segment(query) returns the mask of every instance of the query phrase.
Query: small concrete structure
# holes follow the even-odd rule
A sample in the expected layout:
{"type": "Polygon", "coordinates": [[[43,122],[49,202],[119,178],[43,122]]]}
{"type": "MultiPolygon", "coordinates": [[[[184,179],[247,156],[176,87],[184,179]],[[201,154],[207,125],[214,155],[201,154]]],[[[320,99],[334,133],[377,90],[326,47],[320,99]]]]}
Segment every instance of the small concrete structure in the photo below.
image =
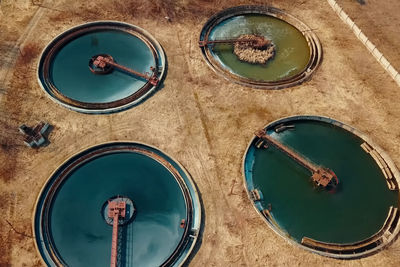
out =
{"type": "Polygon", "coordinates": [[[393,173],[383,157],[369,144],[365,142],[360,145],[362,149],[372,157],[375,161],[381,170],[384,175],[385,176],[388,187],[391,190],[398,190],[398,186],[395,184],[397,183],[393,173]]]}
{"type": "Polygon", "coordinates": [[[282,132],[286,130],[293,130],[295,129],[295,125],[289,125],[281,124],[277,126],[274,129],[275,132],[278,133],[282,132]]]}
{"type": "Polygon", "coordinates": [[[47,138],[45,135],[48,130],[49,130],[50,126],[50,124],[42,121],[34,127],[33,128],[29,127],[24,124],[23,124],[19,127],[19,131],[24,135],[24,139],[23,140],[26,145],[30,147],[37,147],[41,146],[45,144],[47,140],[47,138]]]}
{"type": "Polygon", "coordinates": [[[262,200],[262,197],[258,189],[254,189],[250,191],[250,197],[251,197],[253,201],[258,201],[262,200]]]}

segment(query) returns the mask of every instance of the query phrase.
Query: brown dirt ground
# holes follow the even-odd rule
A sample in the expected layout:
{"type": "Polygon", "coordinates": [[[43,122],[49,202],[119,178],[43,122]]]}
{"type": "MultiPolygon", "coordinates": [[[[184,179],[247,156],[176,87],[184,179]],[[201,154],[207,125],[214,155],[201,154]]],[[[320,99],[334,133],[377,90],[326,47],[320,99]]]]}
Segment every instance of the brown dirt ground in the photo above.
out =
{"type": "MultiPolygon", "coordinates": [[[[101,0],[97,1],[46,1],[2,0],[0,7],[0,54],[5,54],[21,39],[19,57],[0,60],[0,67],[9,71],[4,80],[0,80],[0,151],[0,209],[3,215],[0,219],[0,266],[41,266],[40,257],[35,248],[31,225],[35,201],[42,187],[52,172],[65,160],[77,151],[99,143],[114,140],[135,140],[153,145],[173,156],[187,168],[201,192],[205,213],[205,225],[201,246],[191,261],[191,266],[321,266],[400,266],[400,240],[378,254],[358,260],[344,261],[322,257],[293,246],[274,233],[254,210],[245,192],[241,169],[242,157],[254,131],[269,122],[284,116],[303,114],[313,114],[333,117],[365,132],[391,155],[396,164],[400,167],[400,107],[397,102],[400,97],[400,89],[337,16],[326,1],[317,0],[269,1],[208,1],[204,0],[146,1],[101,0]],[[162,88],[145,102],[127,111],[109,115],[87,115],[70,111],[52,102],[39,87],[35,72],[40,52],[56,35],[73,26],[85,22],[103,19],[120,20],[140,26],[149,31],[164,47],[169,65],[167,77],[162,88]],[[213,73],[205,63],[197,46],[198,36],[203,24],[210,15],[224,8],[239,4],[262,3],[283,9],[300,19],[314,29],[321,41],[324,51],[324,61],[311,80],[297,87],[276,91],[256,90],[231,83],[213,73]],[[50,136],[51,145],[35,150],[24,147],[16,128],[22,123],[32,124],[41,120],[49,121],[55,127],[50,136]],[[25,32],[27,26],[40,7],[42,14],[36,25],[25,32]],[[166,22],[164,16],[169,16],[172,22],[166,22]]],[[[367,13],[377,15],[365,25],[378,25],[368,29],[360,25],[369,37],[380,36],[379,25],[386,23],[386,12],[380,12],[380,5],[369,3],[361,8],[367,13]]],[[[398,43],[389,33],[386,39],[376,45],[395,50],[398,43]]],[[[387,56],[392,61],[400,61],[399,52],[387,56]]],[[[390,0],[386,3],[396,4],[396,0],[390,0]]]]}
{"type": "Polygon", "coordinates": [[[337,0],[337,2],[355,22],[370,39],[388,59],[398,71],[400,68],[400,57],[398,56],[400,53],[400,1],[393,0],[391,1],[369,0],[364,0],[365,4],[363,6],[354,0],[337,0]]]}

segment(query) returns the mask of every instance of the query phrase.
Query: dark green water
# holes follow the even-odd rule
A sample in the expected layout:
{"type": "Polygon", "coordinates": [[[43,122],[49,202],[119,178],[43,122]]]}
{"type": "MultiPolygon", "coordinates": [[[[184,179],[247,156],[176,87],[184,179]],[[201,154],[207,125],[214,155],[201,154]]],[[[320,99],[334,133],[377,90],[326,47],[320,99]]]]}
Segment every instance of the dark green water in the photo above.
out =
{"type": "Polygon", "coordinates": [[[275,56],[272,60],[268,61],[266,65],[252,64],[240,61],[233,52],[233,45],[219,44],[212,49],[212,53],[219,62],[231,72],[237,75],[247,78],[264,81],[275,81],[290,77],[299,73],[305,68],[309,61],[310,53],[308,43],[300,31],[288,23],[284,21],[268,15],[240,15],[224,20],[213,28],[210,34],[209,40],[235,38],[244,34],[256,34],[264,36],[269,39],[275,44],[276,50],[275,56]]]}
{"type": "Polygon", "coordinates": [[[292,148],[317,164],[328,167],[334,171],[339,179],[340,183],[335,193],[314,189],[310,177],[310,173],[304,168],[273,147],[266,149],[251,149],[246,158],[250,159],[254,157],[254,162],[246,162],[247,173],[252,170],[252,179],[248,177],[255,187],[262,191],[265,200],[261,202],[263,210],[271,203],[273,216],[283,230],[287,232],[291,237],[300,242],[302,237],[306,236],[323,242],[346,243],[360,241],[376,233],[382,226],[386,218],[390,205],[398,207],[398,191],[389,191],[384,177],[377,164],[359,145],[363,142],[359,138],[340,128],[327,123],[305,121],[291,123],[296,125],[296,129],[292,131],[288,130],[278,134],[270,131],[270,135],[292,148]]]}
{"type": "Polygon", "coordinates": [[[68,97],[82,102],[91,103],[105,103],[122,99],[138,91],[146,82],[146,81],[128,74],[115,70],[111,73],[106,75],[98,75],[94,74],[89,70],[88,65],[90,58],[95,55],[102,54],[108,54],[112,56],[116,62],[127,67],[143,73],[150,72],[150,67],[155,65],[155,60],[150,49],[138,38],[127,33],[120,31],[105,30],[86,34],[70,42],[63,46],[54,58],[51,65],[50,73],[51,80],[59,91],[68,97]]]}
{"type": "Polygon", "coordinates": [[[152,158],[136,153],[120,152],[99,157],[81,166],[71,174],[59,190],[53,201],[50,224],[51,232],[56,248],[63,259],[69,266],[109,266],[111,250],[112,227],[106,224],[101,215],[101,207],[107,199],[118,194],[129,197],[134,202],[136,209],[136,216],[133,222],[123,227],[122,266],[158,266],[168,258],[176,248],[182,237],[184,231],[179,226],[180,220],[186,217],[186,207],[181,189],[175,179],[168,170],[152,158]]]}

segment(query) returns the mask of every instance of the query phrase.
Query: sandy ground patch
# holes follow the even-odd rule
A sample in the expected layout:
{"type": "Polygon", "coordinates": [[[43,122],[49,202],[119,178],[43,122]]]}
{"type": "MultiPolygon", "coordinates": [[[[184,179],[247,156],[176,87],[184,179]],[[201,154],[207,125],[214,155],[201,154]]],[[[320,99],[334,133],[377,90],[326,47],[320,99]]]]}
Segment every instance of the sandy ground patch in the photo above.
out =
{"type": "MultiPolygon", "coordinates": [[[[1,80],[0,115],[0,207],[3,213],[0,223],[0,266],[42,266],[32,238],[31,222],[36,198],[51,173],[65,160],[78,151],[101,142],[117,140],[135,140],[153,145],[173,156],[188,170],[198,187],[203,201],[205,222],[201,245],[191,261],[190,266],[321,266],[400,266],[400,240],[378,254],[360,260],[342,261],[322,257],[293,246],[275,234],[255,211],[247,197],[242,181],[241,164],[246,147],[255,130],[275,119],[296,114],[313,114],[333,117],[365,132],[389,153],[396,164],[400,167],[400,107],[397,102],[400,97],[399,88],[334,12],[326,1],[315,0],[273,1],[192,1],[188,0],[170,1],[47,1],[12,1],[1,1],[0,23],[1,37],[0,54],[9,50],[22,35],[39,7],[44,11],[36,26],[31,29],[15,61],[0,61],[1,70],[7,69],[8,84],[1,80]],[[36,66],[40,52],[56,35],[71,27],[84,22],[104,19],[119,20],[141,26],[155,36],[164,48],[168,59],[168,73],[162,88],[140,105],[126,111],[109,115],[87,115],[70,111],[52,102],[40,88],[36,78],[36,66]],[[262,2],[283,9],[309,25],[319,37],[324,51],[323,62],[311,80],[296,87],[275,91],[257,90],[234,84],[216,75],[205,63],[197,45],[199,32],[208,17],[224,8],[237,4],[262,2]],[[25,147],[16,131],[20,123],[31,124],[44,119],[55,126],[50,136],[51,145],[36,150],[25,147]],[[5,220],[12,224],[14,231],[5,220]]],[[[386,13],[377,13],[370,24],[386,23],[386,13]]],[[[380,36],[378,30],[360,25],[368,36],[380,36]]],[[[388,36],[391,44],[383,43],[395,51],[398,42],[388,36]]],[[[387,56],[394,62],[400,62],[399,52],[387,56]]]]}

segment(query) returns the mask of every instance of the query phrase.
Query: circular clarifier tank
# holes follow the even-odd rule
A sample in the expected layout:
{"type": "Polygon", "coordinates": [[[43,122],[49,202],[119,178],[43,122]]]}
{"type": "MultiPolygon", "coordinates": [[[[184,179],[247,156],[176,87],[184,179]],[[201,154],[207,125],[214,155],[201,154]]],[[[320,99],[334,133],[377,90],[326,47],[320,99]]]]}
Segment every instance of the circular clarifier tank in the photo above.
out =
{"type": "Polygon", "coordinates": [[[279,9],[263,6],[239,6],[224,10],[210,18],[205,24],[201,32],[199,44],[206,61],[211,68],[231,81],[256,88],[277,89],[297,85],[309,78],[321,61],[322,49],[318,39],[311,29],[299,20],[279,9]],[[250,61],[239,57],[235,49],[235,44],[242,38],[247,37],[256,36],[265,40],[272,45],[270,58],[262,63],[252,62],[252,58],[258,57],[268,47],[251,46],[246,53],[250,61]]]}
{"type": "Polygon", "coordinates": [[[378,251],[393,241],[399,233],[399,196],[398,187],[400,178],[398,169],[384,151],[375,144],[365,135],[353,128],[330,118],[311,116],[297,116],[278,120],[256,132],[256,136],[250,143],[244,158],[244,166],[245,186],[256,209],[273,230],[291,242],[304,248],[325,256],[340,258],[355,258],[365,256],[378,251]],[[319,170],[325,170],[325,175],[318,175],[319,170]]]}
{"type": "Polygon", "coordinates": [[[35,212],[34,227],[37,247],[45,263],[49,266],[110,266],[115,248],[115,260],[118,266],[179,266],[184,263],[196,242],[200,226],[201,210],[196,188],[187,172],[173,159],[157,149],[143,144],[142,143],[109,143],[96,146],[79,153],[68,160],[54,172],[44,187],[38,199],[35,212]]]}
{"type": "Polygon", "coordinates": [[[53,100],[73,110],[86,113],[106,113],[118,111],[128,108],[140,102],[158,87],[164,76],[166,63],[164,53],[159,43],[146,31],[136,26],[120,22],[106,21],[100,21],[77,26],[63,33],[54,39],[43,51],[38,68],[38,77],[40,85],[53,100]]]}

